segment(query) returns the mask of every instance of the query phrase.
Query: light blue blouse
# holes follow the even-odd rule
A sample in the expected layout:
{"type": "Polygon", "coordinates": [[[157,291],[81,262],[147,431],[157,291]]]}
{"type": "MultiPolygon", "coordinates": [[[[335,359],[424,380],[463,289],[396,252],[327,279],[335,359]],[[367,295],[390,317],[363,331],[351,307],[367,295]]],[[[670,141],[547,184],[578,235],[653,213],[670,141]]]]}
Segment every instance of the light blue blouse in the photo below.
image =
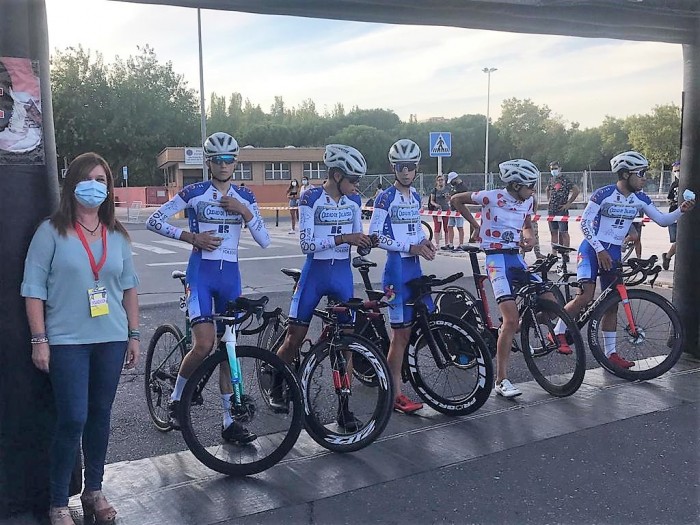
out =
{"type": "MultiPolygon", "coordinates": [[[[135,288],[139,282],[134,267],[130,243],[126,237],[118,232],[107,232],[107,258],[99,274],[99,284],[107,289],[109,313],[98,317],[91,317],[88,295],[88,289],[94,288],[95,282],[87,254],[79,238],[72,236],[61,236],[48,219],[40,225],[32,240],[25,260],[24,277],[21,287],[21,296],[45,300],[45,320],[46,332],[51,345],[70,344],[84,344],[127,340],[128,330],[126,312],[122,304],[124,290],[135,288]]],[[[102,256],[102,241],[100,236],[88,242],[97,264],[102,256]]]]}

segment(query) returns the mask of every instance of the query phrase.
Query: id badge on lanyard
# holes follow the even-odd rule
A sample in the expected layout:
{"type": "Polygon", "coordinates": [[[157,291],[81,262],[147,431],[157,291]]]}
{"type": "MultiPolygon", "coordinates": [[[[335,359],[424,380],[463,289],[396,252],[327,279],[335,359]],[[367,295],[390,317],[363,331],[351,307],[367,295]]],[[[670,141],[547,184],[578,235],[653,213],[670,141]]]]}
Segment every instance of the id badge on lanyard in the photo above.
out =
{"type": "Polygon", "coordinates": [[[107,253],[106,228],[102,226],[102,257],[97,264],[82,231],[76,224],[75,229],[87,254],[95,281],[94,287],[87,290],[90,312],[92,317],[96,317],[109,314],[109,307],[106,287],[99,285],[99,272],[105,264],[107,253]]]}

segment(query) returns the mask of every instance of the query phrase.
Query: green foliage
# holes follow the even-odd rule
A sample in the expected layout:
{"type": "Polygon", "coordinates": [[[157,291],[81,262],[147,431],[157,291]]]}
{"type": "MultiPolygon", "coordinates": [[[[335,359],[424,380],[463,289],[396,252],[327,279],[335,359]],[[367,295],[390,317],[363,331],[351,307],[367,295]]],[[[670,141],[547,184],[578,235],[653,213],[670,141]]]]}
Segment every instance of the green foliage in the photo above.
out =
{"type": "MultiPolygon", "coordinates": [[[[160,64],[153,49],[147,46],[125,60],[118,57],[112,64],[105,64],[101,55],[79,47],[55,52],[51,62],[53,100],[58,153],[69,160],[86,151],[95,151],[106,157],[118,175],[123,165],[129,165],[130,185],[160,184],[162,179],[154,160],[164,147],[196,145],[200,143],[199,102],[197,93],[188,87],[182,76],[174,71],[170,62],[160,64]]],[[[281,96],[276,96],[268,114],[238,92],[226,96],[211,92],[208,103],[207,132],[225,131],[234,135],[242,146],[250,144],[257,147],[320,146],[332,142],[346,143],[358,148],[365,155],[371,173],[386,173],[389,169],[386,156],[389,146],[399,138],[409,138],[417,142],[423,153],[422,170],[428,174],[436,172],[436,160],[429,157],[429,131],[452,132],[453,156],[443,159],[443,172],[453,170],[462,173],[482,173],[484,169],[486,120],[483,115],[465,115],[451,119],[437,118],[421,122],[413,115],[404,123],[391,109],[361,109],[355,106],[348,113],[340,102],[320,115],[313,100],[305,99],[298,107],[289,107],[281,96]]],[[[581,130],[576,122],[569,124],[546,105],[539,105],[531,100],[511,98],[503,101],[500,118],[489,126],[489,171],[496,172],[498,163],[511,158],[527,158],[546,171],[549,160],[562,160],[565,170],[608,170],[611,156],[625,150],[637,149],[649,158],[653,167],[671,163],[679,154],[680,109],[674,105],[656,106],[650,115],[636,115],[623,119],[607,116],[599,127],[581,130]]]]}

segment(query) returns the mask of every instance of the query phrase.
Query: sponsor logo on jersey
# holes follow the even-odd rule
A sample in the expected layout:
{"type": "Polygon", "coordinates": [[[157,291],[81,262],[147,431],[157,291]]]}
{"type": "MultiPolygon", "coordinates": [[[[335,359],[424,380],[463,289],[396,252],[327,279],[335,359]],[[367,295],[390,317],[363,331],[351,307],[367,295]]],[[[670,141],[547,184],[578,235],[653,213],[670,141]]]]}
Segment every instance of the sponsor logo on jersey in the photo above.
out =
{"type": "Polygon", "coordinates": [[[200,222],[212,224],[220,224],[224,223],[229,224],[242,224],[242,218],[240,214],[229,213],[217,203],[209,202],[197,202],[197,217],[200,222]]]}
{"type": "Polygon", "coordinates": [[[353,207],[349,206],[331,207],[319,206],[315,211],[314,224],[352,224],[354,212],[353,207]]]}
{"type": "Polygon", "coordinates": [[[391,207],[390,214],[390,220],[392,224],[403,224],[414,223],[420,221],[420,217],[419,208],[414,204],[409,204],[405,205],[396,205],[391,207]]]}
{"type": "Polygon", "coordinates": [[[628,219],[633,219],[637,215],[638,211],[637,207],[629,205],[608,203],[604,203],[601,209],[601,214],[606,217],[628,219]]]}

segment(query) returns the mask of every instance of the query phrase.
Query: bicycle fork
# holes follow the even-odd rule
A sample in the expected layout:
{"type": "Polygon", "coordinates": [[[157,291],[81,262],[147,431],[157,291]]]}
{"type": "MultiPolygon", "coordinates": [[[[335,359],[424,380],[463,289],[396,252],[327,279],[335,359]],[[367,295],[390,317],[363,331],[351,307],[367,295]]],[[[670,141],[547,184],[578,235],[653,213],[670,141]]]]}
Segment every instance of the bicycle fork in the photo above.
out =
{"type": "Polygon", "coordinates": [[[236,335],[232,325],[226,325],[224,334],[220,341],[225,342],[231,376],[231,381],[233,390],[234,402],[234,406],[239,406],[242,404],[242,400],[244,393],[240,363],[236,353],[236,335]]]}
{"type": "Polygon", "coordinates": [[[622,284],[618,284],[616,287],[619,294],[621,298],[622,305],[626,315],[628,324],[628,331],[630,335],[636,339],[640,337],[641,334],[638,331],[635,323],[628,296],[626,287],[622,284]]]}

